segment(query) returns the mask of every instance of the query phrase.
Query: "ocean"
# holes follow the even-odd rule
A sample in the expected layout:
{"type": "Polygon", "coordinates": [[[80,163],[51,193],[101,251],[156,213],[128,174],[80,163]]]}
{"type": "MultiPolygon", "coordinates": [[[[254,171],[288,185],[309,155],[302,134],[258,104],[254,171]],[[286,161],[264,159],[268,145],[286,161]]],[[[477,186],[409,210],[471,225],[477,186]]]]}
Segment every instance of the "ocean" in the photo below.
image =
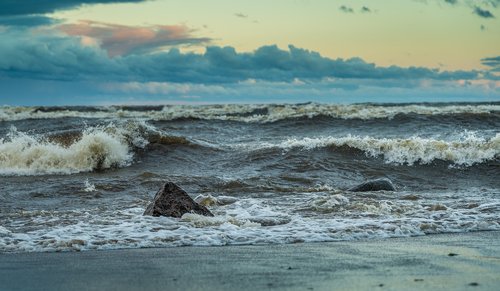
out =
{"type": "Polygon", "coordinates": [[[308,103],[302,104],[269,104],[195,105],[78,107],[0,107],[0,252],[31,252],[97,250],[126,248],[268,244],[339,241],[427,235],[440,233],[500,230],[500,102],[479,103],[350,104],[346,105],[308,103]],[[199,202],[207,206],[215,217],[186,214],[181,218],[142,216],[143,212],[161,185],[168,181],[175,182],[199,202]],[[351,192],[346,190],[369,179],[388,178],[395,184],[397,191],[351,192]]]}

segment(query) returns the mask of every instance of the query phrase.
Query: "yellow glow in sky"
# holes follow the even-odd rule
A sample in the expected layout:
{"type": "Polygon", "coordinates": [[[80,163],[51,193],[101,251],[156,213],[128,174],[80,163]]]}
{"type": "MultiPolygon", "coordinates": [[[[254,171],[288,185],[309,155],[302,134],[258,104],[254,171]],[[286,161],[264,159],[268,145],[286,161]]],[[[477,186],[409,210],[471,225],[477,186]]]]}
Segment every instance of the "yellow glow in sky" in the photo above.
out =
{"type": "MultiPolygon", "coordinates": [[[[137,26],[158,24],[165,25],[183,24],[192,29],[195,36],[212,38],[212,45],[233,46],[239,51],[252,51],[263,45],[277,44],[280,48],[286,48],[289,44],[319,52],[324,56],[335,58],[359,57],[382,66],[396,65],[401,66],[421,66],[453,70],[462,69],[466,70],[484,68],[480,63],[480,58],[496,56],[500,53],[500,7],[484,6],[498,17],[492,18],[483,18],[473,13],[473,8],[465,3],[451,5],[439,0],[418,1],[414,0],[362,1],[302,0],[254,0],[250,1],[232,0],[199,1],[194,0],[157,0],[143,3],[84,6],[75,10],[57,12],[53,16],[69,22],[76,22],[80,20],[89,20],[137,26]],[[339,9],[343,4],[354,12],[344,12],[339,9]],[[362,7],[367,7],[372,12],[361,12],[362,7]]],[[[203,48],[188,48],[200,51],[203,48]]]]}

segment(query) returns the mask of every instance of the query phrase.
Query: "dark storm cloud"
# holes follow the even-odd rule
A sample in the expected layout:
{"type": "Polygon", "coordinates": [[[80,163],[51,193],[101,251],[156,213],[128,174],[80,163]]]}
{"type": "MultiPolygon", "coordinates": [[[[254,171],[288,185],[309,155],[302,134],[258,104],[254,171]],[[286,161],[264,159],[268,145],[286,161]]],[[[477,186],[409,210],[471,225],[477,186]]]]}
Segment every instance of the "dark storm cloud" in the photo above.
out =
{"type": "Polygon", "coordinates": [[[13,16],[8,16],[0,17],[0,25],[7,26],[33,26],[48,25],[56,23],[57,21],[51,18],[39,15],[15,15],[13,16]]]}
{"type": "Polygon", "coordinates": [[[85,45],[84,39],[78,37],[44,36],[30,34],[11,29],[0,33],[0,77],[63,80],[90,80],[158,82],[196,83],[203,84],[226,83],[236,83],[251,79],[269,81],[279,81],[290,82],[297,78],[305,80],[320,80],[326,78],[359,79],[372,79],[379,80],[390,79],[403,80],[428,79],[443,80],[474,79],[478,77],[478,73],[474,71],[443,71],[422,67],[403,68],[398,66],[380,67],[359,58],[343,59],[332,59],[321,56],[319,53],[291,46],[284,50],[274,45],[260,47],[256,51],[248,53],[237,52],[233,47],[221,47],[215,46],[207,47],[204,54],[182,53],[177,49],[151,54],[133,54],[110,58],[106,50],[94,45],[85,45]]]}
{"type": "Polygon", "coordinates": [[[475,6],[473,12],[477,15],[483,18],[494,18],[495,16],[488,10],[484,10],[477,6],[475,6]]]}
{"type": "Polygon", "coordinates": [[[0,3],[0,16],[15,15],[21,15],[40,14],[51,13],[57,10],[69,9],[77,7],[81,5],[88,4],[124,3],[143,2],[146,0],[21,0],[2,0],[0,3]]]}
{"type": "Polygon", "coordinates": [[[124,74],[127,68],[109,58],[105,51],[88,46],[82,46],[79,39],[63,37],[40,35],[33,34],[28,31],[16,28],[0,32],[0,66],[0,76],[19,78],[48,79],[59,80],[68,80],[89,79],[92,75],[97,76],[109,75],[110,78],[116,78],[124,74]]]}
{"type": "Polygon", "coordinates": [[[484,58],[481,60],[482,64],[487,66],[491,67],[491,70],[496,72],[500,72],[500,56],[496,56],[498,57],[494,57],[484,58]]]}

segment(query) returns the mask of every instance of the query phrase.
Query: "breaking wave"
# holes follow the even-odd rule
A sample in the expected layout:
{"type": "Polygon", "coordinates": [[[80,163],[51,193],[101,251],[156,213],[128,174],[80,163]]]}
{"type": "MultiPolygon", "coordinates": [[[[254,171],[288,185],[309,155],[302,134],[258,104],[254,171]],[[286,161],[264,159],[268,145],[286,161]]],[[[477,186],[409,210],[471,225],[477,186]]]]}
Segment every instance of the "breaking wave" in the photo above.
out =
{"type": "Polygon", "coordinates": [[[58,174],[68,174],[128,166],[133,162],[134,150],[143,148],[151,142],[165,144],[183,144],[190,143],[184,138],[163,135],[155,128],[145,123],[136,121],[119,124],[111,123],[107,125],[91,127],[86,128],[82,131],[71,131],[42,136],[28,134],[12,128],[5,138],[0,139],[0,175],[35,175],[58,174]]]}
{"type": "Polygon", "coordinates": [[[87,118],[135,118],[151,120],[201,119],[210,120],[225,120],[247,122],[269,122],[297,118],[313,118],[319,116],[325,116],[340,119],[359,119],[363,120],[376,119],[391,119],[398,115],[404,114],[432,115],[491,114],[500,113],[500,104],[495,103],[489,104],[465,104],[443,105],[418,104],[402,105],[385,105],[361,104],[343,105],[308,103],[309,104],[253,105],[244,104],[210,105],[197,106],[189,105],[143,106],[77,107],[0,107],[0,121],[11,121],[29,119],[46,119],[70,117],[87,118]]]}
{"type": "Polygon", "coordinates": [[[284,150],[288,150],[296,148],[307,150],[330,147],[336,148],[345,147],[363,151],[367,156],[372,157],[382,156],[387,163],[391,163],[403,165],[424,164],[429,164],[437,160],[441,160],[461,166],[471,166],[475,164],[497,159],[500,157],[500,134],[496,134],[493,138],[487,139],[475,136],[473,133],[469,133],[459,140],[449,141],[418,137],[390,139],[392,138],[375,138],[367,136],[363,137],[350,135],[343,137],[332,137],[302,138],[300,139],[292,138],[278,144],[262,143],[258,145],[238,145],[238,147],[246,147],[250,150],[256,150],[268,148],[280,148],[284,150]]]}

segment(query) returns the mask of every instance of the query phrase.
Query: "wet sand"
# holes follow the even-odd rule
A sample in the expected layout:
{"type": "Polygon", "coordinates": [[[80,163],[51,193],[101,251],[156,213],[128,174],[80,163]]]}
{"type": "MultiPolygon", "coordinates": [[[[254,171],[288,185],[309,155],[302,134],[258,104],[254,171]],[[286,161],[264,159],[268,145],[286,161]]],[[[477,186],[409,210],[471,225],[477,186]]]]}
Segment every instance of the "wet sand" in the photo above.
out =
{"type": "Polygon", "coordinates": [[[500,285],[500,231],[469,233],[432,235],[420,237],[348,242],[292,244],[284,245],[205,247],[189,247],[53,253],[34,253],[0,254],[0,290],[259,290],[263,289],[284,290],[497,290],[500,285]]]}

